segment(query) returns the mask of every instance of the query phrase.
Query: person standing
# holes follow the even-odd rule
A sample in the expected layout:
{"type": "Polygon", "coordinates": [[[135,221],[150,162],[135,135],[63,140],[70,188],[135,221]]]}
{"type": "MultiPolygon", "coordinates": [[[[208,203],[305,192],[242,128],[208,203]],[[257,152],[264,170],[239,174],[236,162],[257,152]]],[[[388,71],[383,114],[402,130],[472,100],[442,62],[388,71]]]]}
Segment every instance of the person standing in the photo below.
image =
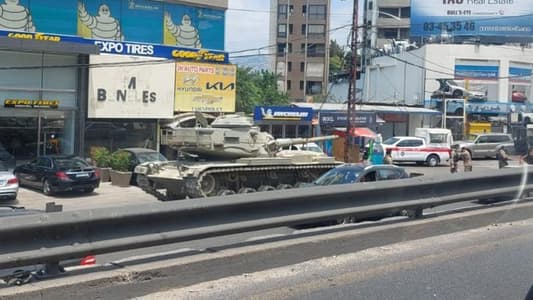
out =
{"type": "Polygon", "coordinates": [[[385,155],[383,160],[383,164],[387,164],[391,165],[393,164],[393,160],[391,154],[392,153],[391,149],[387,149],[386,151],[386,155],[385,155]]]}
{"type": "Polygon", "coordinates": [[[453,173],[457,173],[458,167],[458,161],[460,160],[460,156],[456,148],[454,147],[452,147],[450,158],[450,172],[453,173]]]}
{"type": "Polygon", "coordinates": [[[504,146],[500,146],[500,147],[497,152],[498,163],[499,169],[503,168],[508,165],[508,161],[511,160],[511,159],[506,152],[504,148],[504,146]]]}
{"type": "Polygon", "coordinates": [[[462,147],[461,152],[461,158],[463,162],[464,170],[464,172],[472,172],[472,160],[470,152],[466,149],[467,148],[462,147]]]}

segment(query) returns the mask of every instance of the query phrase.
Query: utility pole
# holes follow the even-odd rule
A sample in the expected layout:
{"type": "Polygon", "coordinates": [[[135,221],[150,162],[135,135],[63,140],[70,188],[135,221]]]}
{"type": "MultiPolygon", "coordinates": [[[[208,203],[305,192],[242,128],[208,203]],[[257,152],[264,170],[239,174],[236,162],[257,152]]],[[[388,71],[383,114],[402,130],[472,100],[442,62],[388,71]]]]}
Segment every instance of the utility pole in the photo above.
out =
{"type": "Polygon", "coordinates": [[[307,69],[308,43],[309,23],[309,0],[307,0],[306,5],[305,28],[306,27],[305,35],[305,39],[304,60],[304,69],[303,80],[304,82],[303,87],[304,97],[303,101],[307,103],[307,96],[306,98],[307,92],[307,69]]]}
{"type": "Polygon", "coordinates": [[[290,0],[287,1],[287,5],[286,14],[287,12],[286,19],[286,24],[285,29],[286,33],[285,54],[285,64],[284,71],[285,75],[284,86],[284,91],[288,93],[288,86],[287,88],[288,82],[288,66],[289,46],[289,37],[290,17],[291,12],[290,7],[290,0]]]}
{"type": "Polygon", "coordinates": [[[358,158],[358,154],[354,155],[357,157],[351,157],[352,150],[352,145],[350,135],[352,129],[356,127],[356,105],[357,101],[356,96],[357,59],[358,21],[358,0],[354,0],[353,9],[353,17],[351,33],[351,58],[349,78],[348,98],[347,105],[347,121],[345,141],[345,149],[344,158],[345,162],[352,162],[353,159],[358,158]]]}

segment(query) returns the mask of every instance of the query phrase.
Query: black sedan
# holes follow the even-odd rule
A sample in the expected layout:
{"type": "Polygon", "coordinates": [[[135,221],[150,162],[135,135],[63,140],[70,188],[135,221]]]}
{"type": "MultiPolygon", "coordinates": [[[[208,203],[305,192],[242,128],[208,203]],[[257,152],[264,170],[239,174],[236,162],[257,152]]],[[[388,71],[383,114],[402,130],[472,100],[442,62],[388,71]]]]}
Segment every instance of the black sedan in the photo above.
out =
{"type": "Polygon", "coordinates": [[[411,176],[402,168],[394,165],[375,165],[353,164],[343,164],[327,172],[315,180],[310,186],[320,186],[342,184],[348,184],[360,182],[368,182],[388,180],[408,178],[411,176]]]}
{"type": "Polygon", "coordinates": [[[78,191],[86,193],[92,193],[99,185],[100,177],[96,170],[81,158],[75,156],[57,155],[42,156],[26,164],[16,167],[14,172],[18,179],[20,185],[41,189],[45,195],[51,195],[58,192],[71,191],[78,191]]]}

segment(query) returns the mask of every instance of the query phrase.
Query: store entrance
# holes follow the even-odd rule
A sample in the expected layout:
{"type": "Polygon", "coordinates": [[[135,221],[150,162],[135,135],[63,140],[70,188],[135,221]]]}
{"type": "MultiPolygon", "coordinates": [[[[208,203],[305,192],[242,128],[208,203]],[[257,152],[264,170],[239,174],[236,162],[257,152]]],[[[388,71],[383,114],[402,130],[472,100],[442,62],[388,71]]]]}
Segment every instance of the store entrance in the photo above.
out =
{"type": "Polygon", "coordinates": [[[35,110],[27,109],[29,110],[18,109],[14,110],[2,109],[0,116],[0,160],[9,162],[9,165],[16,164],[21,164],[41,155],[60,154],[73,154],[74,127],[73,116],[73,112],[63,111],[35,110]]]}

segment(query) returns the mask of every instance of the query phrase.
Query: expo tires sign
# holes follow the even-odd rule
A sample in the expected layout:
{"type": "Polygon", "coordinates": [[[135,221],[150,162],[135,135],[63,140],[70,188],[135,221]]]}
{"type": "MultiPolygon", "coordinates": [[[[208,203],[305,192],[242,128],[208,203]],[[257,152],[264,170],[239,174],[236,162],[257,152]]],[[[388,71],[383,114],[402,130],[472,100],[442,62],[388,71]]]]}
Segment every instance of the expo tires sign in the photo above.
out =
{"type": "Polygon", "coordinates": [[[442,34],[448,34],[455,37],[468,36],[504,37],[508,40],[533,40],[533,6],[530,0],[411,0],[411,37],[436,37],[442,34]]]}
{"type": "Polygon", "coordinates": [[[90,57],[91,68],[89,74],[89,89],[88,118],[136,118],[153,119],[172,118],[174,101],[174,69],[175,65],[174,61],[165,62],[158,59],[109,55],[95,55],[90,57]]]}

